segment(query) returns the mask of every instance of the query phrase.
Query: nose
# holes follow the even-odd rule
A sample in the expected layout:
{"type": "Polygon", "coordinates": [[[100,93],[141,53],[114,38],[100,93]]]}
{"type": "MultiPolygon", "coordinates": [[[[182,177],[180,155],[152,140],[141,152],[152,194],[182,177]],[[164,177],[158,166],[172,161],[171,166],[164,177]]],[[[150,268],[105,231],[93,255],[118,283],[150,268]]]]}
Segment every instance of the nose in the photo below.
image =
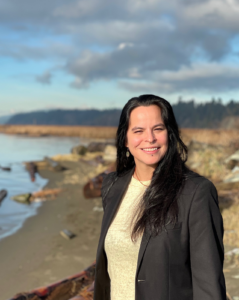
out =
{"type": "Polygon", "coordinates": [[[151,130],[147,132],[146,141],[150,143],[154,143],[156,140],[156,138],[153,131],[151,131],[151,130]]]}

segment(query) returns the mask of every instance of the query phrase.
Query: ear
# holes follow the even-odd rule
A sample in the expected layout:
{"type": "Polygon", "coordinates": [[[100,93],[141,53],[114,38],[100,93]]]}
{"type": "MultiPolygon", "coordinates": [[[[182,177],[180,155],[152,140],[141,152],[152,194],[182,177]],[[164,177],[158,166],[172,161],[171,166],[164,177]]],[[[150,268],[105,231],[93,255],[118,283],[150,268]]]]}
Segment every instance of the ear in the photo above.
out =
{"type": "Polygon", "coordinates": [[[127,138],[125,142],[125,147],[128,148],[128,143],[127,138]]]}

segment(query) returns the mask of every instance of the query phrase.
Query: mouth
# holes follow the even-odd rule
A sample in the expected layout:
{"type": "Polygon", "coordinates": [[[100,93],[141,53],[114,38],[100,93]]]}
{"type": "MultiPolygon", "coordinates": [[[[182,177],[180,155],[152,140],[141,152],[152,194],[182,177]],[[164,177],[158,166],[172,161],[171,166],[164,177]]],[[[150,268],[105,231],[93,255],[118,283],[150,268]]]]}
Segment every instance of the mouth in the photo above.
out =
{"type": "Polygon", "coordinates": [[[145,153],[152,154],[157,153],[160,148],[161,147],[153,147],[149,148],[141,148],[141,150],[145,153]]]}

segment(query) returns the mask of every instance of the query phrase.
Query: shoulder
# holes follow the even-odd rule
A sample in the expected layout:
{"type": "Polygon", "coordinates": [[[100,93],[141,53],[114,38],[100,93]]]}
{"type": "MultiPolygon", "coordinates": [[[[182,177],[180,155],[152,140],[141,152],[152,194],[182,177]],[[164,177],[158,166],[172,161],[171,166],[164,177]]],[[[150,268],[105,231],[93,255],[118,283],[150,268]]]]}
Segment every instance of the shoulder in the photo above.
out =
{"type": "Polygon", "coordinates": [[[179,199],[179,203],[182,205],[183,209],[189,212],[192,208],[197,206],[198,205],[207,209],[207,208],[215,205],[218,206],[218,196],[217,191],[214,185],[210,180],[205,177],[198,174],[192,171],[188,171],[186,175],[186,179],[183,187],[180,194],[179,199]]]}
{"type": "Polygon", "coordinates": [[[217,190],[212,182],[208,179],[194,172],[189,171],[187,175],[185,183],[181,193],[182,197],[180,197],[181,203],[184,208],[189,214],[194,216],[197,215],[202,215],[207,213],[205,212],[213,211],[217,213],[219,207],[217,190]]]}
{"type": "Polygon", "coordinates": [[[205,192],[210,191],[216,192],[216,189],[214,185],[210,180],[203,176],[197,173],[190,170],[186,173],[186,178],[184,186],[182,192],[184,194],[194,194],[202,190],[205,191],[205,192]]]}

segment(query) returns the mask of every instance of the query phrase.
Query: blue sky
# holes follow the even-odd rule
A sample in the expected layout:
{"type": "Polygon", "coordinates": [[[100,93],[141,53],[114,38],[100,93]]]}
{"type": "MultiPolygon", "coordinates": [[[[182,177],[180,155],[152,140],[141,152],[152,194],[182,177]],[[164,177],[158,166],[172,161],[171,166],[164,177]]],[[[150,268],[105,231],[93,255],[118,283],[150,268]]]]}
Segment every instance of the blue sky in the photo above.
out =
{"type": "Polygon", "coordinates": [[[186,100],[194,98],[197,102],[208,101],[213,97],[222,98],[225,103],[231,99],[239,101],[239,37],[238,33],[239,23],[239,4],[237,0],[171,0],[169,4],[161,0],[72,0],[68,1],[58,0],[0,0],[0,86],[1,90],[0,101],[0,116],[25,111],[58,108],[109,108],[122,107],[131,97],[146,93],[151,93],[159,95],[174,103],[181,97],[186,100]]]}

